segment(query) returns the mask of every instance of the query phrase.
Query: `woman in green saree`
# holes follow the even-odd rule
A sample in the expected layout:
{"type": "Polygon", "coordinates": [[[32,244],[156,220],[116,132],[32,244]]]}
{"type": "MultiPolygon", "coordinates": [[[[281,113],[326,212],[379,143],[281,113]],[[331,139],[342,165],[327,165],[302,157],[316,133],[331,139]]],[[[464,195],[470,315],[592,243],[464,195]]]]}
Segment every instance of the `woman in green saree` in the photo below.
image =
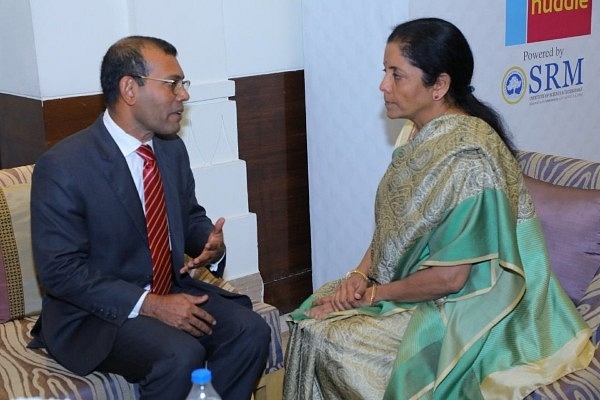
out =
{"type": "Polygon", "coordinates": [[[408,119],[402,139],[378,188],[375,205],[375,229],[372,241],[361,262],[342,279],[324,285],[291,314],[284,386],[284,399],[516,399],[575,370],[587,367],[594,350],[589,340],[589,329],[551,272],[541,228],[498,114],[472,94],[473,55],[465,38],[455,26],[443,20],[430,18],[410,21],[397,26],[388,39],[384,55],[384,75],[381,85],[388,117],[408,119]]]}

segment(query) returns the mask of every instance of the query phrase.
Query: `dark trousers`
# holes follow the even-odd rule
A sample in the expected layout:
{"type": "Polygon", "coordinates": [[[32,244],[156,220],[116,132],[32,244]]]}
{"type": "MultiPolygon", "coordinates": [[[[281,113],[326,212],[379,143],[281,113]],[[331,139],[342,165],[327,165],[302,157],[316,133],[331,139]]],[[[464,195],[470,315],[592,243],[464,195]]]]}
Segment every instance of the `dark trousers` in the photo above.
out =
{"type": "Polygon", "coordinates": [[[201,306],[217,320],[211,335],[196,338],[176,328],[167,325],[153,318],[141,316],[126,321],[120,329],[110,356],[96,369],[123,375],[129,382],[138,383],[142,400],[185,399],[191,387],[190,374],[194,369],[207,367],[212,371],[213,385],[224,400],[238,400],[249,399],[257,382],[263,371],[268,353],[270,338],[270,328],[262,318],[252,310],[233,299],[226,299],[217,294],[209,294],[209,300],[201,306]]]}

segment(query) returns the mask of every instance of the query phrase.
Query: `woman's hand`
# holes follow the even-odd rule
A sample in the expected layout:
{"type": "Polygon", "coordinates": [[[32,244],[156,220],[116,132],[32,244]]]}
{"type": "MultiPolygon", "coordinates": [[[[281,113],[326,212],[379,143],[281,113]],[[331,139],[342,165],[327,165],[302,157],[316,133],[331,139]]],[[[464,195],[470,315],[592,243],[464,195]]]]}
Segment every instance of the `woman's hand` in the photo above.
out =
{"type": "Polygon", "coordinates": [[[351,274],[341,282],[332,298],[332,305],[335,311],[341,311],[359,307],[366,304],[362,301],[368,285],[368,282],[359,274],[351,274]]]}
{"type": "Polygon", "coordinates": [[[329,314],[333,312],[346,310],[368,305],[368,301],[365,297],[365,293],[367,289],[367,282],[364,278],[357,274],[352,274],[346,279],[342,279],[334,294],[330,296],[324,296],[317,299],[312,303],[312,308],[305,312],[307,316],[320,320],[326,318],[329,314]]]}
{"type": "Polygon", "coordinates": [[[305,314],[309,317],[311,317],[318,320],[322,320],[326,318],[332,312],[337,311],[333,307],[332,300],[333,296],[325,296],[315,300],[312,304],[312,308],[306,311],[305,314]]]}

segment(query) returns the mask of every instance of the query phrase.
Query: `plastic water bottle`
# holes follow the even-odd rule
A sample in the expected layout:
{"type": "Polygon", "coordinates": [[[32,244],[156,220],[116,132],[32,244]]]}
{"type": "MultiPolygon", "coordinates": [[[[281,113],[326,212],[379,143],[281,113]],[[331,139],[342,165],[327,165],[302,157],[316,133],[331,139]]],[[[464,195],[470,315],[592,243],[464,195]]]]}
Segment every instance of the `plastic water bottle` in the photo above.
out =
{"type": "Polygon", "coordinates": [[[222,400],[220,396],[216,391],[212,385],[211,381],[212,377],[211,371],[205,368],[194,370],[191,374],[192,387],[186,399],[187,400],[222,400]]]}

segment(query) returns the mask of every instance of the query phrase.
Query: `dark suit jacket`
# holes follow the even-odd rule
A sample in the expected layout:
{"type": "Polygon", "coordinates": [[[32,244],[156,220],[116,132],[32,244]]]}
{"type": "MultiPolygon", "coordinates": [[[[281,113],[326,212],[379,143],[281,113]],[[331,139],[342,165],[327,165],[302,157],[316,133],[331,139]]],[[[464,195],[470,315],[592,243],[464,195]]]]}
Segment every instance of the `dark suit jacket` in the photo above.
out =
{"type": "MultiPolygon", "coordinates": [[[[120,324],[124,322],[153,276],[143,208],[124,157],[105,127],[100,116],[94,124],[56,144],[41,157],[34,168],[31,195],[31,219],[34,256],[40,279],[46,293],[43,302],[41,317],[32,332],[35,338],[30,347],[44,346],[64,366],[79,374],[88,374],[107,356],[120,324]]],[[[181,276],[178,271],[184,264],[184,253],[195,257],[200,253],[213,226],[204,209],[196,202],[194,181],[185,147],[181,139],[177,136],[170,138],[154,138],[153,143],[164,186],[172,251],[174,281],[173,290],[196,294],[217,292],[228,297],[237,297],[214,286],[193,280],[189,275],[181,276]]],[[[238,297],[238,301],[249,304],[248,299],[238,297]]]]}

